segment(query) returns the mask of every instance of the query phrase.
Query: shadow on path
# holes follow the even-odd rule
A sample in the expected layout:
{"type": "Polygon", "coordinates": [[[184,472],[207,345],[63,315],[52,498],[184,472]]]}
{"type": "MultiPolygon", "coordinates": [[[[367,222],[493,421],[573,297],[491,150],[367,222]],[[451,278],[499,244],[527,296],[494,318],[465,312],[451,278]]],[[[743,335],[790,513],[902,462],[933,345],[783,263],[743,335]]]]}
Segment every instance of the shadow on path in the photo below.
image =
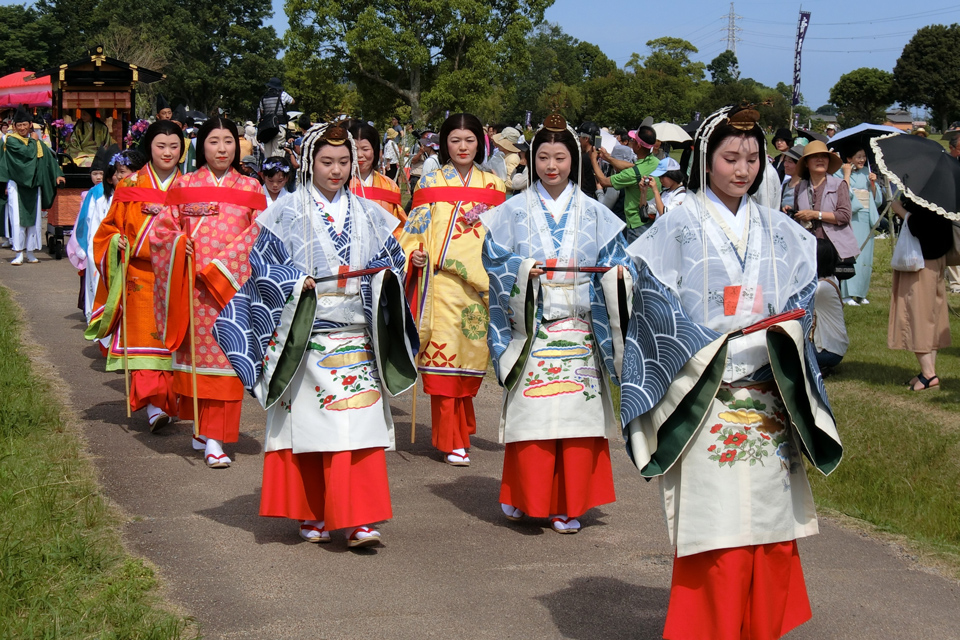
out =
{"type": "Polygon", "coordinates": [[[640,586],[609,577],[599,576],[595,577],[580,577],[572,580],[567,587],[536,599],[549,610],[557,629],[563,637],[578,640],[593,640],[600,637],[607,639],[652,639],[661,638],[669,596],[669,589],[640,586]]]}

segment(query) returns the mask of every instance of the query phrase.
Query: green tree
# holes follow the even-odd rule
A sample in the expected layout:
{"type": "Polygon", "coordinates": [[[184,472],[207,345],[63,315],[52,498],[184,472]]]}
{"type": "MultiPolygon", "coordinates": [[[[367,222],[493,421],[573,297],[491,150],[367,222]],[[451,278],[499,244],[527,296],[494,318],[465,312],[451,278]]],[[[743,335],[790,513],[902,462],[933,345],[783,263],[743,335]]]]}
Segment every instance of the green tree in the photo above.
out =
{"type": "Polygon", "coordinates": [[[919,29],[905,47],[894,68],[892,98],[905,106],[924,106],[931,110],[934,121],[939,121],[942,128],[946,129],[950,121],[960,116],[960,24],[946,25],[932,25],[919,29]]]}
{"type": "Polygon", "coordinates": [[[96,37],[102,30],[102,23],[91,19],[100,4],[100,0],[37,0],[35,6],[43,21],[45,30],[42,39],[49,48],[49,57],[52,64],[61,64],[74,61],[96,45],[96,37]]]}
{"type": "Polygon", "coordinates": [[[46,26],[40,14],[32,8],[21,5],[2,5],[0,9],[0,76],[18,71],[22,68],[28,70],[37,71],[50,67],[49,43],[46,37],[46,26]]]}
{"type": "Polygon", "coordinates": [[[883,123],[885,108],[891,103],[891,92],[893,84],[893,75],[888,72],[874,68],[859,68],[841,76],[835,85],[831,88],[829,96],[832,104],[836,106],[840,125],[846,128],[865,122],[883,123]]]}
{"type": "Polygon", "coordinates": [[[559,95],[566,106],[563,110],[565,117],[577,121],[583,118],[583,90],[584,84],[594,78],[602,77],[616,70],[616,64],[604,55],[596,45],[579,41],[565,33],[558,25],[546,23],[536,28],[527,40],[530,64],[517,69],[501,83],[494,94],[502,105],[503,109],[497,109],[493,100],[477,113],[489,120],[523,120],[526,110],[532,110],[531,122],[540,122],[552,109],[552,97],[559,95]]]}
{"type": "Polygon", "coordinates": [[[167,74],[167,80],[159,88],[173,104],[182,103],[210,114],[222,108],[234,117],[253,117],[257,102],[265,90],[265,83],[270,77],[283,75],[283,64],[277,57],[282,43],[272,27],[263,27],[263,21],[270,16],[270,5],[256,0],[115,0],[101,4],[90,22],[107,25],[101,34],[93,37],[104,37],[123,24],[155,49],[156,54],[168,61],[166,68],[153,69],[167,74]]]}
{"type": "Polygon", "coordinates": [[[507,74],[514,66],[528,63],[525,39],[533,25],[542,21],[543,13],[553,0],[398,0],[340,0],[286,0],[285,11],[291,22],[286,45],[305,59],[313,55],[321,59],[328,58],[343,64],[348,77],[363,95],[371,85],[380,85],[410,106],[412,118],[420,123],[445,109],[476,109],[494,89],[491,80],[507,74]]]}
{"type": "Polygon", "coordinates": [[[705,67],[711,76],[711,80],[713,84],[730,84],[739,80],[740,74],[737,57],[733,51],[727,50],[720,54],[705,67]]]}
{"type": "Polygon", "coordinates": [[[815,114],[824,115],[836,116],[838,112],[836,106],[832,104],[826,104],[819,107],[815,110],[815,114]]]}

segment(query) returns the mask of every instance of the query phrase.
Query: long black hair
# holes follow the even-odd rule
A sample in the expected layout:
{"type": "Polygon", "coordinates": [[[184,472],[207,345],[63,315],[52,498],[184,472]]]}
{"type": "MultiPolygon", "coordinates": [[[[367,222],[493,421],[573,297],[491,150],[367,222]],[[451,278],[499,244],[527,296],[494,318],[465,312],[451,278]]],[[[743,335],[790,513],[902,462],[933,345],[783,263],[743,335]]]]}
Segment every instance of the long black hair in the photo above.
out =
{"type": "MultiPolygon", "coordinates": [[[[750,130],[744,130],[729,124],[727,116],[735,112],[731,111],[721,116],[723,120],[714,127],[707,140],[705,153],[700,152],[702,141],[700,131],[694,144],[694,159],[690,177],[688,183],[688,188],[693,191],[699,191],[702,187],[700,180],[701,162],[709,169],[712,165],[713,157],[721,143],[728,138],[751,138],[756,140],[760,157],[760,168],[754,181],[748,190],[748,194],[753,195],[758,191],[765,173],[763,164],[765,160],[766,139],[759,125],[754,125],[750,130]]],[[[706,176],[707,185],[709,185],[709,172],[706,176]]],[[[701,128],[708,124],[706,120],[701,128]]]]}
{"type": "Polygon", "coordinates": [[[543,128],[534,137],[527,154],[527,160],[529,169],[534,182],[539,179],[536,167],[535,154],[540,145],[547,143],[559,143],[564,145],[570,154],[571,166],[568,179],[575,184],[579,183],[578,169],[580,161],[578,144],[574,136],[569,130],[553,131],[543,128]]]}
{"type": "Polygon", "coordinates": [[[180,152],[182,156],[184,145],[184,139],[183,132],[180,126],[171,120],[158,120],[149,126],[143,136],[138,147],[151,163],[153,161],[152,154],[152,141],[159,135],[176,135],[180,142],[180,152]]]}
{"type": "Polygon", "coordinates": [[[365,140],[369,142],[373,150],[373,159],[372,164],[375,171],[379,165],[381,154],[381,147],[379,133],[373,126],[363,122],[354,122],[348,129],[357,144],[361,140],[365,140]]]}
{"type": "Polygon", "coordinates": [[[439,152],[441,165],[451,162],[447,144],[448,138],[452,131],[459,129],[465,129],[474,134],[477,140],[477,151],[473,161],[479,164],[486,160],[486,150],[484,142],[484,133],[482,124],[476,116],[466,113],[451,114],[440,127],[440,147],[439,152]]]}
{"type": "Polygon", "coordinates": [[[211,132],[217,129],[223,129],[228,131],[234,139],[235,145],[235,154],[230,166],[235,170],[242,173],[239,137],[237,125],[232,121],[218,115],[207,120],[200,128],[197,135],[197,143],[196,165],[198,169],[206,165],[207,161],[204,151],[205,140],[209,136],[211,132]]]}

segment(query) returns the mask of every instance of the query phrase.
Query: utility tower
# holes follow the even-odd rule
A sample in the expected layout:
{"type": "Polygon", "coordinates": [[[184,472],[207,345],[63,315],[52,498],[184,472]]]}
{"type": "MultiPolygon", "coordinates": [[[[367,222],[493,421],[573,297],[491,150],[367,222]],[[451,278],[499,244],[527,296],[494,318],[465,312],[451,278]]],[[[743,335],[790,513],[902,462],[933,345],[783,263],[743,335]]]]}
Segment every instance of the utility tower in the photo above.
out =
{"type": "Polygon", "coordinates": [[[739,39],[736,33],[742,30],[736,23],[736,20],[740,19],[741,17],[735,14],[733,1],[730,4],[730,11],[728,15],[727,38],[727,50],[731,51],[736,55],[736,44],[739,39]]]}

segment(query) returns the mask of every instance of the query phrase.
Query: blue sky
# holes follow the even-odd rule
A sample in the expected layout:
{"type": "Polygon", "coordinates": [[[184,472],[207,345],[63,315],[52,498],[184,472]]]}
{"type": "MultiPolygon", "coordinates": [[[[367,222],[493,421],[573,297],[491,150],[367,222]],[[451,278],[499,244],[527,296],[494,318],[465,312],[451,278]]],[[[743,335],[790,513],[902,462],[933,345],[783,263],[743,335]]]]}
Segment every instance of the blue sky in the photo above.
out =
{"type": "MultiPolygon", "coordinates": [[[[801,90],[807,104],[814,109],[828,101],[830,89],[843,74],[860,67],[875,67],[892,72],[903,47],[919,28],[932,24],[951,24],[960,21],[960,3],[931,0],[911,12],[912,3],[889,0],[805,0],[801,6],[812,15],[804,46],[801,90]]],[[[597,44],[606,55],[622,66],[634,52],[647,55],[646,42],[659,37],[672,36],[687,39],[699,49],[698,59],[707,63],[725,49],[730,2],[702,0],[652,3],[635,0],[557,0],[546,13],[546,20],[559,24],[572,37],[597,44]]],[[[779,81],[792,84],[793,46],[801,3],[765,0],[734,2],[738,31],[737,53],[742,75],[772,87],[779,81]]],[[[282,35],[287,23],[282,0],[273,0],[275,14],[272,23],[282,35]]]]}

